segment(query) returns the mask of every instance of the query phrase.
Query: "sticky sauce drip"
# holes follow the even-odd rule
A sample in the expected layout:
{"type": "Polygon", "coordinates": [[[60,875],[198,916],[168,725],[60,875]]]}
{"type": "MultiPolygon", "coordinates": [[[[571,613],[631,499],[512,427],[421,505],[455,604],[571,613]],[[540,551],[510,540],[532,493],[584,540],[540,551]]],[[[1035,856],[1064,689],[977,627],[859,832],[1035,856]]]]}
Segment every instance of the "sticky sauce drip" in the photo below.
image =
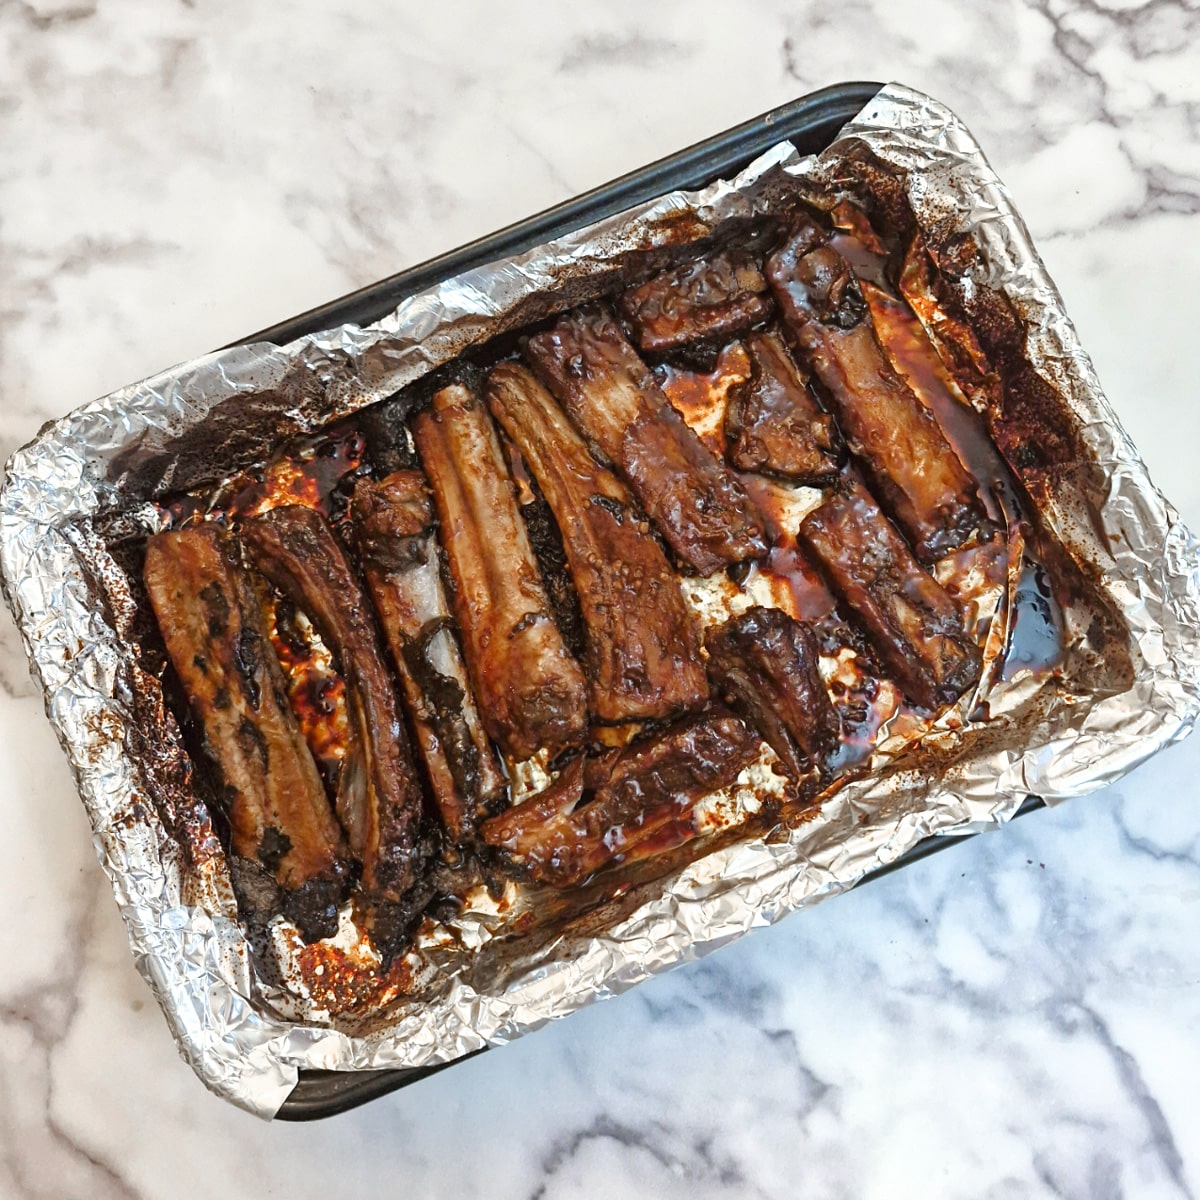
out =
{"type": "MultiPolygon", "coordinates": [[[[904,300],[895,295],[886,276],[884,255],[853,234],[842,232],[832,238],[832,245],[850,262],[859,276],[879,340],[894,368],[905,378],[919,399],[931,410],[959,459],[976,481],[989,518],[1002,529],[1028,520],[1019,485],[987,431],[983,417],[973,409],[935,349],[919,317],[904,300]]],[[[1008,644],[1000,677],[1006,681],[1023,669],[1045,676],[1062,662],[1064,633],[1061,611],[1052,594],[1046,569],[1028,552],[1022,557],[1018,584],[1013,593],[1008,644]]],[[[966,562],[985,562],[989,582],[999,579],[1006,569],[1006,556],[996,544],[983,553],[974,548],[959,556],[966,562]]],[[[842,212],[839,219],[850,220],[850,214],[842,212]]]]}

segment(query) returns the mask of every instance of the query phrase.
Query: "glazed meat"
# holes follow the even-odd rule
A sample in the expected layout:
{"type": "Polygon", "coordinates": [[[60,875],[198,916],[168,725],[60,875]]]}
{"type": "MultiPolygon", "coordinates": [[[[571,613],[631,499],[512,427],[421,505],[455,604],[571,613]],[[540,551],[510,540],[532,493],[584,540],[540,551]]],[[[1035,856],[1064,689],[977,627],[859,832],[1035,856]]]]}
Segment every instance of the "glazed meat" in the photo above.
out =
{"type": "Polygon", "coordinates": [[[842,455],[841,441],[833,418],[820,408],[807,386],[807,378],[796,366],[777,332],[753,332],[746,342],[752,365],[751,378],[733,392],[725,423],[729,460],[741,470],[771,474],[793,482],[821,486],[837,475],[842,455]]]}
{"type": "Polygon", "coordinates": [[[862,462],[872,484],[923,562],[931,562],[965,544],[985,519],[974,482],[956,456],[931,413],[892,366],[881,347],[854,272],[845,259],[825,241],[827,234],[810,220],[797,226],[788,242],[769,258],[766,269],[788,331],[814,370],[830,398],[851,452],[862,462]]]}
{"type": "Polygon", "coordinates": [[[527,369],[516,363],[501,363],[490,373],[484,395],[494,416],[517,447],[541,489],[559,527],[587,633],[585,664],[592,713],[603,723],[659,719],[683,709],[702,707],[709,694],[693,621],[683,601],[678,579],[624,484],[592,458],[587,447],[549,393],[527,369]]]}
{"type": "Polygon", "coordinates": [[[708,654],[708,671],[714,683],[752,727],[756,728],[775,752],[788,775],[794,780],[824,766],[825,758],[838,746],[839,722],[818,670],[819,649],[812,629],[778,609],[755,606],[706,633],[705,644],[708,654]]]}
{"type": "Polygon", "coordinates": [[[552,616],[493,425],[477,393],[465,383],[453,383],[434,394],[431,408],[414,419],[414,435],[440,517],[440,534],[454,587],[453,606],[462,635],[464,655],[486,731],[512,759],[527,759],[542,748],[555,752],[582,740],[587,725],[586,684],[580,666],[567,649],[552,616]]]}
{"type": "Polygon", "coordinates": [[[607,309],[592,305],[563,317],[554,328],[527,339],[526,354],[539,376],[603,459],[615,466],[679,559],[701,575],[766,553],[763,518],[732,471],[709,450],[670,405],[660,387],[607,309]]]}
{"type": "Polygon", "coordinates": [[[393,942],[416,914],[407,912],[426,852],[420,838],[422,794],[411,758],[403,721],[366,599],[326,519],[318,511],[298,505],[275,508],[242,524],[241,535],[256,567],[312,622],[336,659],[345,683],[351,738],[337,784],[336,810],[362,868],[361,891],[371,908],[378,949],[393,942]]]}
{"type": "Polygon", "coordinates": [[[505,784],[476,708],[454,631],[440,573],[432,506],[420,471],[399,471],[378,482],[362,479],[356,484],[351,505],[355,532],[368,587],[401,684],[401,695],[444,827],[453,843],[468,841],[478,820],[503,799],[505,784]]]}
{"type": "Polygon", "coordinates": [[[287,701],[283,675],[267,637],[259,601],[244,572],[231,561],[225,537],[214,525],[161,533],[148,541],[144,570],[145,584],[170,658],[191,705],[205,749],[219,777],[218,800],[229,823],[232,855],[261,864],[282,891],[282,908],[308,941],[336,933],[338,906],[348,890],[349,878],[345,847],[314,762],[287,701]]]}
{"type": "Polygon", "coordinates": [[[744,249],[730,249],[693,262],[685,262],[624,293],[619,302],[620,313],[628,323],[642,352],[663,354],[695,342],[723,343],[766,319],[774,308],[759,261],[744,249]]]}
{"type": "MultiPolygon", "coordinates": [[[[880,239],[860,210],[833,195],[835,224],[798,196],[781,210],[722,225],[713,238],[586,263],[556,290],[524,296],[500,323],[483,321],[458,362],[431,362],[430,374],[217,484],[161,503],[161,524],[186,530],[152,539],[145,572],[165,638],[222,786],[214,799],[230,819],[238,903],[252,928],[284,911],[309,939],[337,934],[335,945],[304,948],[300,975],[314,995],[359,993],[418,1002],[440,966],[507,972],[509,939],[584,935],[646,896],[641,887],[683,863],[813,815],[801,807],[866,774],[883,739],[889,759],[942,719],[972,724],[986,709],[981,644],[1000,656],[1025,546],[1000,452],[964,394],[979,398],[977,349],[940,336],[960,315],[948,296],[931,290],[920,318],[891,272],[910,248],[880,239]],[[385,970],[338,915],[348,897],[385,970]],[[417,955],[387,970],[427,915],[417,955]],[[630,289],[650,255],[660,274],[630,289]]],[[[300,946],[259,940],[290,972],[300,946]]]]}
{"type": "Polygon", "coordinates": [[[966,633],[958,606],[913,557],[906,544],[862,485],[848,478],[835,486],[823,504],[804,519],[799,530],[800,541],[809,549],[835,591],[860,622],[885,667],[911,700],[928,709],[956,700],[979,680],[982,658],[979,648],[966,633]]]}
{"type": "Polygon", "coordinates": [[[761,741],[734,715],[721,709],[683,719],[651,739],[595,757],[574,759],[542,794],[484,823],[482,836],[537,880],[557,887],[572,886],[609,863],[633,861],[684,842],[698,833],[691,811],[702,797],[731,783],[759,755],[761,741]]]}

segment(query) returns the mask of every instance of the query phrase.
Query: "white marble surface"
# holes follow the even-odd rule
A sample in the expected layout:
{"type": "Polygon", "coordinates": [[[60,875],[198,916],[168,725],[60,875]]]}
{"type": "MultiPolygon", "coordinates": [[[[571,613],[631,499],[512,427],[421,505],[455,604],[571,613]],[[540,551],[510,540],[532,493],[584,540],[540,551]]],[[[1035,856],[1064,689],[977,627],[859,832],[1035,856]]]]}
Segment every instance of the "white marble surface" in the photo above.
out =
{"type": "MultiPolygon", "coordinates": [[[[0,631],[0,774],[5,798],[0,887],[0,1197],[122,1197],[399,1195],[524,1197],[1059,1196],[1189,1197],[1200,1190],[1200,1126],[1193,1094],[1200,1069],[1200,739],[1168,752],[1116,787],[950,851],[516,1044],[347,1116],[309,1128],[262,1124],[210,1096],[178,1058],[150,993],[135,972],[83,815],[4,616],[0,631]]],[[[1200,16],[1189,0],[887,3],[883,0],[537,4],[449,3],[427,6],[306,0],[283,7],[218,0],[11,0],[0,7],[0,445],[6,455],[47,419],[127,382],[458,244],[822,84],[846,78],[899,79],[948,101],[971,125],[1016,196],[1112,397],[1160,484],[1194,525],[1200,520],[1194,327],[1200,317],[1200,16]]]]}

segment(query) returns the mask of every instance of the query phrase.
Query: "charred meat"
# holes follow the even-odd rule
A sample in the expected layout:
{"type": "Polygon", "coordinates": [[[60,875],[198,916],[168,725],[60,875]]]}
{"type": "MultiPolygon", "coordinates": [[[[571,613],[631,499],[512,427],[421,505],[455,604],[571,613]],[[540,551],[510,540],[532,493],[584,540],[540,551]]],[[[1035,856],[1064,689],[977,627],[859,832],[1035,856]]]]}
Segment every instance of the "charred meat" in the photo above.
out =
{"type": "Polygon", "coordinates": [[[924,562],[931,562],[965,544],[985,520],[975,484],[948,443],[935,418],[893,367],[879,343],[870,313],[852,268],[815,224],[806,220],[797,227],[789,241],[769,258],[766,270],[788,331],[816,373],[830,399],[851,452],[862,462],[871,483],[924,562]]]}
{"type": "Polygon", "coordinates": [[[821,486],[836,476],[842,456],[841,440],[832,417],[820,408],[808,387],[808,381],[793,360],[776,332],[752,333],[746,342],[753,368],[749,381],[733,390],[725,424],[729,460],[739,469],[778,476],[797,483],[821,486]]]}
{"type": "Polygon", "coordinates": [[[576,758],[542,794],[484,823],[483,837],[540,882],[557,887],[571,887],[609,863],[634,861],[693,837],[697,832],[691,813],[699,799],[732,783],[759,754],[761,742],[735,715],[720,709],[684,719],[652,738],[596,757],[576,758]]]}
{"type": "MultiPolygon", "coordinates": [[[[238,905],[253,928],[283,911],[309,940],[338,933],[338,907],[349,895],[386,967],[425,917],[458,925],[421,943],[439,963],[483,932],[558,934],[561,921],[608,918],[606,902],[669,868],[781,819],[806,819],[799,806],[864,770],[883,737],[889,751],[930,726],[937,709],[974,698],[986,647],[1000,653],[1008,555],[1022,554],[1005,465],[963,392],[983,361],[951,356],[929,310],[917,317],[891,275],[903,247],[883,243],[846,201],[827,216],[796,204],[721,227],[716,238],[625,257],[611,270],[521,302],[510,322],[419,381],[224,481],[160,506],[162,524],[180,530],[150,539],[144,576],[176,671],[214,770],[196,775],[228,818],[238,905]],[[577,896],[513,889],[512,879],[568,890],[603,875],[577,896]],[[546,315],[585,290],[600,299],[546,315]],[[631,289],[648,257],[662,273],[631,289]],[[541,314],[538,325],[517,329],[518,313],[541,314]]],[[[374,964],[342,937],[302,953],[351,974],[374,964]]],[[[390,994],[424,979],[408,965],[379,973],[390,994]]]]}
{"type": "Polygon", "coordinates": [[[659,355],[696,342],[723,343],[765,320],[774,308],[759,260],[745,249],[731,249],[694,262],[685,262],[624,293],[619,303],[620,313],[632,329],[638,346],[645,353],[659,355]]]}
{"type": "Polygon", "coordinates": [[[158,534],[147,543],[144,580],[168,652],[200,730],[204,748],[219,778],[218,798],[229,824],[233,855],[260,864],[283,892],[283,910],[308,941],[331,936],[337,931],[337,907],[348,891],[349,875],[344,843],[314,762],[287,701],[284,678],[267,637],[259,601],[245,573],[231,559],[225,536],[216,526],[201,526],[158,534]]]}
{"type": "Polygon", "coordinates": [[[433,493],[452,582],[454,611],[462,634],[464,654],[485,729],[512,759],[526,759],[543,748],[555,752],[582,741],[587,724],[586,684],[580,666],[567,649],[552,615],[493,424],[476,392],[466,383],[453,383],[434,394],[431,409],[417,415],[413,433],[433,493]]]}
{"type": "Polygon", "coordinates": [[[693,621],[683,601],[679,581],[624,484],[592,458],[584,442],[548,392],[528,370],[517,363],[502,363],[491,371],[484,393],[494,416],[518,448],[541,489],[559,527],[587,633],[585,662],[591,709],[598,721],[615,723],[663,718],[682,709],[703,707],[708,691],[693,621]]]}
{"type": "Polygon", "coordinates": [[[961,611],[932,576],[916,562],[905,542],[861,484],[848,478],[831,491],[824,503],[802,521],[798,536],[816,560],[835,591],[860,622],[885,667],[912,702],[930,709],[956,700],[979,680],[982,662],[981,651],[965,631],[961,611]]]}
{"type": "MultiPolygon", "coordinates": [[[[410,755],[403,721],[366,598],[328,523],[320,513],[302,506],[278,507],[242,524],[241,535],[258,570],[310,619],[333,654],[344,679],[352,738],[338,780],[336,808],[352,849],[362,864],[361,888],[368,905],[405,908],[420,875],[425,851],[421,838],[422,793],[410,755]]],[[[390,924],[396,912],[378,912],[375,917],[390,924]]]]}
{"type": "Polygon", "coordinates": [[[670,405],[655,378],[636,353],[610,312],[602,306],[591,306],[564,316],[554,328],[527,339],[526,354],[538,375],[601,456],[616,467],[679,559],[701,575],[766,553],[763,518],[732,471],[709,450],[670,405]]]}
{"type": "Polygon", "coordinates": [[[755,606],[707,633],[708,671],[714,683],[752,727],[756,728],[775,752],[785,770],[794,781],[823,766],[826,758],[838,745],[839,722],[818,670],[819,649],[812,629],[778,609],[755,606]]]}
{"type": "Polygon", "coordinates": [[[401,686],[401,694],[430,783],[440,817],[452,843],[467,842],[479,820],[503,799],[505,784],[476,707],[454,631],[440,573],[433,510],[421,472],[409,470],[394,473],[380,482],[359,479],[352,498],[352,517],[368,586],[401,686]]]}

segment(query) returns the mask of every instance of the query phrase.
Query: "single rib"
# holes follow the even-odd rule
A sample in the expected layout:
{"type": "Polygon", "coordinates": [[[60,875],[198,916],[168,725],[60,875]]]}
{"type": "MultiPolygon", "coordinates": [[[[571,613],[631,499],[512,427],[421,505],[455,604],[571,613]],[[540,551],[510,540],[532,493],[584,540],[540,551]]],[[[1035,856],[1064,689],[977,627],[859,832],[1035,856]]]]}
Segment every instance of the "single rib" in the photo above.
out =
{"type": "Polygon", "coordinates": [[[203,525],[157,535],[147,543],[144,580],[170,658],[201,731],[204,748],[219,776],[217,799],[229,823],[233,855],[261,864],[283,891],[283,909],[308,941],[333,935],[337,928],[337,908],[349,887],[345,847],[314,762],[287,701],[285,681],[265,630],[260,603],[243,571],[230,560],[224,536],[215,526],[203,525]]]}
{"type": "Polygon", "coordinates": [[[904,541],[861,484],[847,478],[829,493],[825,502],[802,521],[798,536],[817,561],[835,591],[860,622],[886,669],[912,701],[928,709],[954,701],[978,681],[982,660],[980,649],[965,631],[960,610],[932,576],[916,562],[904,541]]]}
{"type": "Polygon", "coordinates": [[[482,836],[537,880],[557,887],[570,887],[610,863],[636,861],[666,849],[661,835],[668,829],[675,845],[697,834],[691,813],[699,799],[734,782],[742,769],[757,757],[762,742],[734,714],[719,709],[681,720],[653,738],[591,758],[580,757],[564,768],[558,779],[540,795],[484,823],[482,836]]]}
{"type": "Polygon", "coordinates": [[[734,389],[725,419],[729,459],[739,469],[779,476],[796,483],[822,485],[836,476],[842,456],[841,442],[833,417],[821,409],[808,389],[806,376],[795,364],[777,332],[752,333],[746,341],[752,364],[751,379],[734,389]]]}
{"type": "Polygon", "coordinates": [[[433,512],[422,473],[408,470],[394,473],[381,481],[359,480],[352,497],[352,515],[368,587],[402,687],[401,694],[444,827],[453,843],[467,842],[479,821],[503,796],[506,786],[478,713],[454,630],[440,573],[433,512]]]}
{"type": "Polygon", "coordinates": [[[600,455],[624,476],[642,506],[680,559],[697,572],[707,575],[724,566],[762,555],[766,550],[763,520],[735,475],[699,439],[676,412],[607,309],[594,305],[563,317],[554,328],[527,339],[526,354],[541,379],[600,455]]]}
{"type": "Polygon", "coordinates": [[[778,609],[755,606],[706,633],[705,644],[708,654],[708,671],[716,686],[773,749],[793,781],[824,766],[825,760],[838,744],[839,722],[818,670],[819,648],[810,628],[778,609]]]}
{"type": "Polygon", "coordinates": [[[824,243],[825,233],[808,221],[800,223],[790,240],[767,261],[767,272],[788,331],[824,386],[851,452],[861,461],[875,489],[923,561],[931,562],[964,544],[985,520],[974,482],[957,457],[931,413],[892,366],[879,343],[870,313],[851,267],[837,251],[824,243]]]}
{"type": "Polygon", "coordinates": [[[774,308],[759,261],[745,249],[730,249],[696,261],[683,263],[624,293],[619,302],[620,312],[634,331],[635,339],[642,352],[662,354],[696,342],[723,343],[766,319],[774,308]]]}
{"type": "Polygon", "coordinates": [[[473,388],[459,382],[438,390],[429,409],[414,419],[414,435],[440,518],[440,534],[454,587],[453,606],[463,640],[463,651],[486,731],[513,759],[525,759],[544,748],[553,752],[581,741],[586,730],[586,685],[580,666],[569,652],[552,617],[531,545],[517,508],[512,485],[491,420],[473,388]]]}
{"type": "Polygon", "coordinates": [[[591,709],[598,720],[611,723],[663,718],[681,709],[702,707],[709,695],[695,628],[684,602],[678,580],[626,487],[610,471],[596,464],[583,441],[548,392],[524,366],[503,362],[490,373],[484,393],[492,413],[519,449],[547,501],[560,531],[587,633],[585,662],[591,709]]]}

